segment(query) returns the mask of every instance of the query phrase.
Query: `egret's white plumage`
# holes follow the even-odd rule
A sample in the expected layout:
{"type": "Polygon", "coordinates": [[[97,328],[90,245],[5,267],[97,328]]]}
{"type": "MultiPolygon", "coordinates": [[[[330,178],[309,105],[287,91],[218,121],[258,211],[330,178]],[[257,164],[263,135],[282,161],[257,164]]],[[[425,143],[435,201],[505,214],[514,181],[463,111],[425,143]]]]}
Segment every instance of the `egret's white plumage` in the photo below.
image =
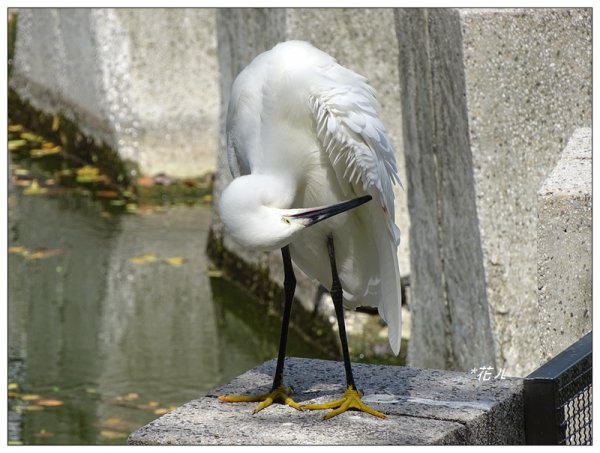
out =
{"type": "Polygon", "coordinates": [[[229,163],[235,179],[223,192],[220,203],[221,217],[228,232],[241,244],[251,248],[272,250],[289,244],[292,259],[301,270],[328,288],[332,282],[326,238],[333,236],[338,271],[346,307],[375,306],[389,327],[389,340],[394,353],[399,353],[401,332],[401,296],[397,252],[400,234],[394,220],[394,198],[392,184],[399,182],[393,148],[378,114],[374,91],[363,77],[340,65],[330,56],[305,42],[289,40],[258,56],[239,74],[232,88],[227,121],[227,143],[229,163]],[[370,195],[374,201],[310,226],[303,218],[293,216],[314,207],[331,205],[363,195],[370,195]]]}

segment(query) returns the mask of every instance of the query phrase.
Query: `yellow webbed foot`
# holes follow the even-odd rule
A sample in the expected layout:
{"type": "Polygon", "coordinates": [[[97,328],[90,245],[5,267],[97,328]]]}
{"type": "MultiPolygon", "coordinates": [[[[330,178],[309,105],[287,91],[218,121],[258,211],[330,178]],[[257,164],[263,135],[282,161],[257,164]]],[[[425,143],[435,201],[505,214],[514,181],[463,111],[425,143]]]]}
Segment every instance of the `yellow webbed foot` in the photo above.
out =
{"type": "Polygon", "coordinates": [[[267,393],[256,395],[219,395],[218,400],[225,402],[259,402],[252,413],[254,414],[274,403],[285,404],[298,410],[302,410],[302,407],[291,398],[291,388],[281,386],[267,393]]]}
{"type": "Polygon", "coordinates": [[[369,407],[362,402],[361,397],[361,393],[350,386],[341,398],[331,402],[319,404],[306,404],[301,406],[302,409],[315,410],[334,409],[323,416],[323,419],[329,419],[350,409],[353,409],[368,413],[380,418],[385,418],[384,414],[369,407]]]}

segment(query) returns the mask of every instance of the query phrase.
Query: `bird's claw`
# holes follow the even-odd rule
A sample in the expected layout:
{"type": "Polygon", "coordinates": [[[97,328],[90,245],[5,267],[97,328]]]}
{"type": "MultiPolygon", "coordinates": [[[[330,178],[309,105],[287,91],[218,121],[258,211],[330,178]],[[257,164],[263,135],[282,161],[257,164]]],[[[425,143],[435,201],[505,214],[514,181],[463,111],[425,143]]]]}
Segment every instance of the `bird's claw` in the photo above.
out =
{"type": "Polygon", "coordinates": [[[298,410],[303,410],[301,406],[291,398],[292,391],[291,388],[281,386],[266,393],[255,395],[219,395],[218,400],[225,402],[258,402],[258,403],[253,411],[253,415],[274,403],[278,403],[287,405],[298,410]]]}
{"type": "Polygon", "coordinates": [[[385,418],[384,414],[369,407],[361,401],[362,393],[350,386],[341,398],[331,402],[319,404],[305,404],[301,406],[302,409],[309,410],[316,410],[333,409],[324,415],[323,419],[327,420],[348,410],[353,409],[368,413],[380,418],[385,418]]]}

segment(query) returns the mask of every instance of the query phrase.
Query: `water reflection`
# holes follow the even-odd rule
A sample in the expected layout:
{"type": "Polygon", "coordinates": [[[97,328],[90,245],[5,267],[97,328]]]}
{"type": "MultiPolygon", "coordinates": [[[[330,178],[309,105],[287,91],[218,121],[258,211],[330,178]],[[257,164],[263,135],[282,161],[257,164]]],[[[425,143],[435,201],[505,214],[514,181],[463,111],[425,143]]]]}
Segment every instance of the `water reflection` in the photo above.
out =
{"type": "MultiPolygon", "coordinates": [[[[9,381],[18,384],[17,395],[9,400],[9,438],[28,444],[77,444],[124,443],[128,432],[157,417],[160,412],[202,395],[238,374],[276,354],[279,323],[277,319],[268,319],[245,293],[220,279],[210,280],[206,272],[208,263],[204,252],[210,214],[209,207],[174,207],[145,215],[103,216],[97,204],[85,198],[66,195],[55,198],[30,196],[11,191],[9,195],[9,262],[8,281],[9,303],[9,381]],[[178,266],[164,262],[169,257],[184,257],[186,262],[178,266]],[[142,263],[132,262],[130,258],[151,254],[155,259],[142,263]],[[64,403],[55,407],[39,404],[41,399],[64,403]],[[23,394],[39,395],[38,399],[23,400],[23,394]],[[34,254],[42,249],[53,253],[34,254]]],[[[292,333],[289,350],[292,355],[315,356],[313,349],[292,333]]]]}

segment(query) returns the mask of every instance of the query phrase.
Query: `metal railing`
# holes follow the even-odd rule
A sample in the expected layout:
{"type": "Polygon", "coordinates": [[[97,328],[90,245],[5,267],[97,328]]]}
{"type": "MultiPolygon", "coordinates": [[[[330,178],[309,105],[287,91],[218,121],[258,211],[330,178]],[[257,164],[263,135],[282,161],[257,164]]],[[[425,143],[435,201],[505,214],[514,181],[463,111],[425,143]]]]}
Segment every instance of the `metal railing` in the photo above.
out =
{"type": "Polygon", "coordinates": [[[592,445],[592,331],[525,378],[524,385],[525,434],[527,444],[592,445]]]}

